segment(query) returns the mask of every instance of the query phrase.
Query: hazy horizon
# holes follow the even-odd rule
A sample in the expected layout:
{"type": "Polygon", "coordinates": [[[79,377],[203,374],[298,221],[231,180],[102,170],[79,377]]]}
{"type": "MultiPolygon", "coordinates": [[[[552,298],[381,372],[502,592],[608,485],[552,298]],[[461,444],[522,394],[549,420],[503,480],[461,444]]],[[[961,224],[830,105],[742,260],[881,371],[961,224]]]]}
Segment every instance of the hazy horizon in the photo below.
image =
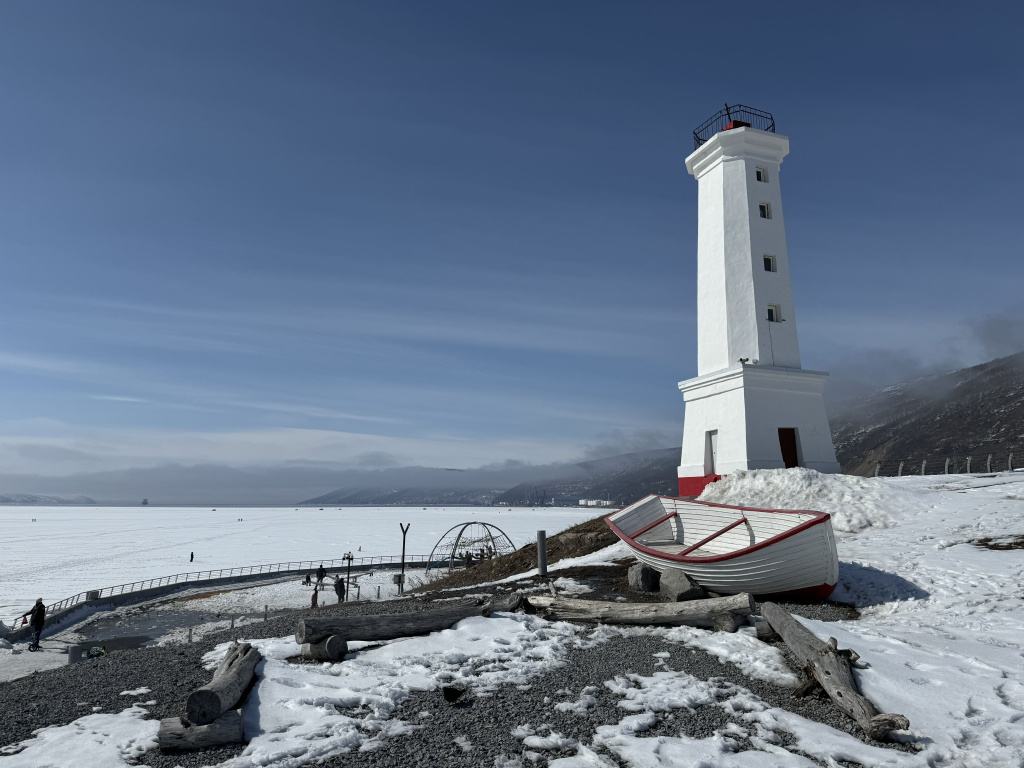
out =
{"type": "Polygon", "coordinates": [[[278,5],[225,2],[42,4],[14,0],[3,7],[0,93],[7,111],[0,127],[0,223],[6,268],[0,286],[0,493],[62,493],[45,488],[107,488],[102,498],[159,496],[144,487],[274,496],[287,504],[334,489],[339,473],[411,466],[476,468],[513,462],[539,466],[680,444],[684,409],[677,383],[696,374],[696,182],[684,170],[694,128],[729,101],[769,110],[792,147],[780,173],[802,365],[832,372],[826,396],[834,403],[890,384],[1024,350],[1024,273],[1017,222],[1024,158],[1014,151],[971,163],[958,157],[993,134],[1010,139],[1022,133],[1022,54],[1017,36],[1024,10],[1008,5],[966,18],[960,6],[868,4],[736,11],[730,35],[703,33],[722,24],[721,8],[686,4],[419,3],[278,5]]]}

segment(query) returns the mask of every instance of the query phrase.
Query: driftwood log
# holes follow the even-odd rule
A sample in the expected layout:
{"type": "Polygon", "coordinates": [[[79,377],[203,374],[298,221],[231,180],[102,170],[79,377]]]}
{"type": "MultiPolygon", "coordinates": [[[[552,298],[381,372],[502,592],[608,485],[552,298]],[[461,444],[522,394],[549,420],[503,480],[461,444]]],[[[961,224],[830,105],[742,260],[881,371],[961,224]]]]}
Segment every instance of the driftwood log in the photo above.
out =
{"type": "Polygon", "coordinates": [[[450,628],[461,620],[475,616],[487,616],[496,611],[513,611],[524,603],[522,596],[516,593],[508,597],[496,598],[485,603],[462,604],[444,608],[411,613],[362,616],[339,614],[327,616],[309,616],[300,618],[295,638],[298,645],[317,644],[333,635],[339,642],[385,640],[428,634],[450,628]]]}
{"type": "Polygon", "coordinates": [[[223,661],[218,667],[210,683],[192,692],[186,702],[186,718],[192,725],[206,725],[212,723],[224,714],[237,706],[254,677],[256,666],[262,658],[261,654],[248,643],[240,644],[232,642],[223,661]]]}
{"type": "Polygon", "coordinates": [[[730,632],[735,631],[738,624],[754,611],[754,603],[751,594],[743,593],[738,595],[676,603],[624,603],[541,596],[530,596],[527,602],[547,618],[572,621],[591,621],[612,624],[677,626],[684,625],[713,628],[730,632]]]}
{"type": "Polygon", "coordinates": [[[318,643],[304,643],[301,648],[302,657],[306,659],[326,661],[338,661],[343,660],[348,651],[347,643],[336,635],[331,635],[318,643]]]}
{"type": "Polygon", "coordinates": [[[161,750],[167,752],[192,750],[244,742],[243,721],[239,710],[230,710],[212,723],[204,725],[192,725],[178,717],[162,719],[158,731],[158,745],[161,750]]]}
{"type": "Polygon", "coordinates": [[[838,649],[838,644],[834,637],[827,644],[820,640],[782,608],[771,602],[761,603],[761,613],[798,659],[804,664],[807,671],[829,696],[839,709],[856,721],[861,728],[869,737],[878,741],[885,741],[892,730],[904,730],[909,728],[909,721],[904,715],[879,713],[872,703],[860,693],[850,666],[860,657],[852,651],[838,649]]]}

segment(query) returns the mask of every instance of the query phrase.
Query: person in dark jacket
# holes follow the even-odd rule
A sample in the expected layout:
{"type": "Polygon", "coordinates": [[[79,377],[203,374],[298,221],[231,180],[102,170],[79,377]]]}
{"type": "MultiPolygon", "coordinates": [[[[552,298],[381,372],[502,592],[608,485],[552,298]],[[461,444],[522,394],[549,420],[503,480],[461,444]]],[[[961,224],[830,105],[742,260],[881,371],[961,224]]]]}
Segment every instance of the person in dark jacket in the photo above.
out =
{"type": "Polygon", "coordinates": [[[318,585],[318,589],[321,586],[327,572],[322,563],[321,563],[316,573],[316,577],[318,585]]]}
{"type": "Polygon", "coordinates": [[[34,634],[30,647],[38,647],[41,636],[45,623],[46,609],[42,599],[40,596],[31,610],[22,615],[23,617],[28,616],[30,625],[32,627],[34,634]]]}
{"type": "Polygon", "coordinates": [[[345,597],[346,589],[344,581],[339,575],[335,580],[334,589],[338,599],[338,603],[341,603],[345,601],[345,597]]]}

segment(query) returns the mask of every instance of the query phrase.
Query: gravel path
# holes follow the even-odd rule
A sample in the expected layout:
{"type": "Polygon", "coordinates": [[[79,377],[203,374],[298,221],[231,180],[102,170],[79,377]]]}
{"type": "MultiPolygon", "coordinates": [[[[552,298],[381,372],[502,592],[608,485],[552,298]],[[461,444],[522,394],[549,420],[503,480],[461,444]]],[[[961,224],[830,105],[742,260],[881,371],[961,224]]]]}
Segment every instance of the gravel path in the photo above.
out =
{"type": "MultiPolygon", "coordinates": [[[[793,699],[788,689],[748,678],[733,667],[704,652],[658,638],[640,636],[616,639],[572,654],[567,665],[535,679],[529,687],[505,686],[486,696],[470,695],[454,708],[445,704],[439,691],[412,694],[395,717],[425,726],[410,735],[389,739],[376,751],[350,754],[319,764],[327,766],[373,766],[492,765],[499,756],[520,757],[523,744],[511,735],[511,728],[528,723],[536,727],[545,723],[565,736],[589,744],[597,725],[616,724],[628,713],[617,706],[618,699],[602,683],[629,672],[648,675],[662,668],[654,653],[668,652],[667,666],[704,679],[718,678],[742,686],[769,703],[858,736],[855,726],[828,701],[815,698],[793,699]],[[597,704],[583,715],[558,712],[553,705],[559,701],[574,700],[585,686],[595,686],[597,704]]],[[[294,633],[297,616],[312,614],[307,611],[208,636],[191,645],[143,648],[114,654],[0,684],[0,746],[28,739],[34,730],[47,725],[65,724],[94,711],[119,712],[135,702],[156,701],[149,709],[154,718],[180,715],[188,692],[208,681],[210,673],[201,667],[201,657],[217,645],[238,636],[256,638],[278,637],[294,633]],[[139,696],[120,696],[120,692],[146,686],[152,691],[139,696]]],[[[644,735],[655,736],[683,733],[700,739],[730,721],[722,707],[704,706],[691,713],[684,710],[659,716],[658,724],[644,735]]],[[[240,747],[176,755],[147,754],[144,762],[154,768],[214,765],[242,752],[240,747]]],[[[418,611],[432,607],[429,602],[408,599],[384,602],[369,602],[319,610],[318,615],[336,611],[364,615],[418,611]]],[[[823,620],[851,618],[849,607],[836,604],[786,606],[795,612],[823,620]]],[[[614,597],[614,591],[595,578],[593,597],[614,597]]],[[[546,753],[550,757],[575,753],[574,748],[546,753]]]]}

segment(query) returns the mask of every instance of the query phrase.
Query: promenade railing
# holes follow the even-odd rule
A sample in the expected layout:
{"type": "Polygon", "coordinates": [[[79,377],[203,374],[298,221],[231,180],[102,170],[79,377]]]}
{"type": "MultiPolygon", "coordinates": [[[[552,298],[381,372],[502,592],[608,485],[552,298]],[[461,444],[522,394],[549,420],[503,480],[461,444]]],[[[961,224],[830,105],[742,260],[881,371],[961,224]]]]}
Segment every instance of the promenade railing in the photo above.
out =
{"type": "MultiPolygon", "coordinates": [[[[350,561],[344,558],[318,560],[290,561],[278,563],[196,571],[143,580],[92,590],[84,591],[47,606],[47,614],[50,615],[64,611],[78,604],[149,589],[174,585],[186,585],[190,583],[246,576],[271,575],[276,573],[308,571],[313,574],[322,564],[329,572],[349,569],[350,561]]],[[[401,556],[373,556],[367,557],[351,558],[351,570],[368,570],[375,567],[398,566],[401,562],[401,556]]],[[[406,566],[424,566],[428,561],[429,555],[405,555],[406,566]]],[[[12,628],[16,630],[21,619],[20,615],[13,619],[12,628]]]]}

